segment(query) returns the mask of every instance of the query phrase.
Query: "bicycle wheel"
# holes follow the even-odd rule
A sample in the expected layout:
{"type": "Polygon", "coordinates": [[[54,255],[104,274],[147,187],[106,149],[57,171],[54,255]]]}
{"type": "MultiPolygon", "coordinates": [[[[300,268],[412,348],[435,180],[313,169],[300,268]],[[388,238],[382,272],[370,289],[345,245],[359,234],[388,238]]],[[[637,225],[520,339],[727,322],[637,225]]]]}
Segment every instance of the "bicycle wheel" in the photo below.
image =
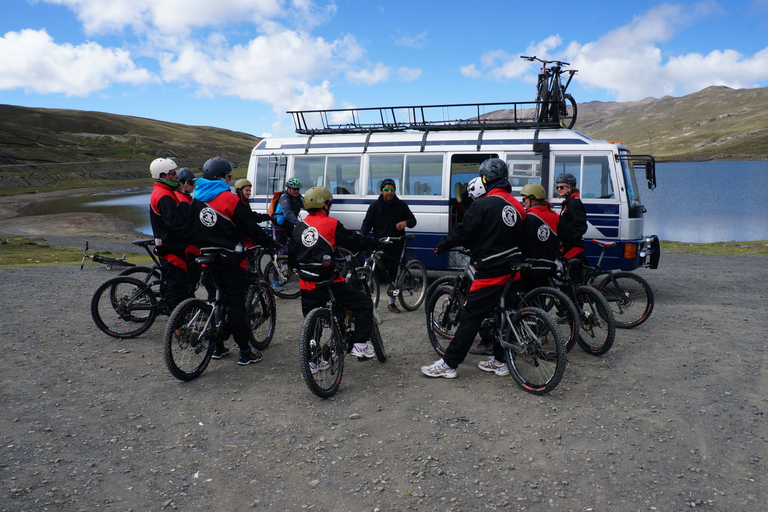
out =
{"type": "Polygon", "coordinates": [[[569,94],[565,94],[560,105],[560,121],[562,128],[571,129],[575,124],[577,116],[577,106],[573,97],[569,94]]]}
{"type": "Polygon", "coordinates": [[[268,286],[266,282],[261,282],[261,285],[251,285],[246,296],[246,312],[248,324],[253,335],[251,342],[251,346],[258,350],[264,350],[270,345],[275,331],[276,317],[276,306],[274,296],[272,291],[268,286]]]}
{"type": "Polygon", "coordinates": [[[274,267],[274,262],[270,261],[265,265],[264,274],[269,285],[275,295],[282,298],[291,299],[299,297],[300,293],[299,282],[299,278],[295,271],[288,266],[287,256],[278,256],[279,273],[274,267]]]}
{"type": "Polygon", "coordinates": [[[608,275],[599,285],[597,289],[605,297],[613,312],[617,328],[634,328],[646,321],[652,313],[654,305],[654,295],[648,282],[641,277],[631,272],[620,271],[608,275]]]}
{"type": "Polygon", "coordinates": [[[161,274],[159,268],[144,266],[134,266],[123,271],[118,275],[125,276],[130,276],[141,280],[145,283],[153,283],[152,289],[155,294],[155,297],[159,299],[160,295],[160,290],[161,274]]]}
{"type": "Polygon", "coordinates": [[[402,269],[396,287],[399,291],[399,301],[405,310],[411,311],[415,310],[421,305],[424,300],[427,283],[427,273],[424,264],[418,260],[410,260],[402,269]]]}
{"type": "Polygon", "coordinates": [[[307,315],[302,325],[299,341],[300,345],[299,350],[302,376],[309,389],[320,398],[328,398],[334,395],[338,389],[342,378],[344,359],[344,350],[338,328],[332,329],[331,324],[332,320],[330,310],[326,308],[316,308],[307,315]]]}
{"type": "Polygon", "coordinates": [[[360,289],[365,293],[370,294],[373,304],[375,310],[378,306],[380,297],[380,285],[378,279],[374,274],[371,278],[371,269],[363,266],[361,267],[357,267],[355,271],[360,279],[359,284],[360,289]],[[368,283],[370,279],[370,284],[367,291],[364,283],[368,283]]]}
{"type": "Polygon", "coordinates": [[[97,327],[107,335],[120,339],[133,338],[147,331],[152,325],[158,313],[157,301],[153,292],[144,282],[135,278],[124,276],[118,276],[107,281],[100,286],[93,295],[91,303],[91,315],[97,327]]]}
{"type": "Polygon", "coordinates": [[[565,343],[555,322],[543,311],[537,308],[524,308],[517,311],[512,318],[512,324],[507,341],[514,348],[505,348],[507,366],[513,378],[525,391],[537,395],[547,394],[559,384],[564,374],[566,366],[566,352],[565,343]]]}
{"type": "Polygon", "coordinates": [[[582,349],[595,356],[607,353],[614,344],[616,328],[613,314],[607,301],[599,292],[590,286],[577,286],[574,291],[575,304],[580,316],[580,334],[577,340],[582,349]]]}
{"type": "Polygon", "coordinates": [[[209,364],[213,353],[216,340],[216,329],[213,323],[212,314],[212,306],[203,300],[192,298],[184,301],[177,306],[172,313],[166,327],[164,338],[164,355],[167,367],[174,377],[183,381],[189,381],[198,378],[209,364]]]}
{"type": "Polygon", "coordinates": [[[462,306],[465,300],[464,294],[459,290],[455,290],[456,280],[450,276],[431,293],[430,298],[425,307],[427,331],[430,342],[438,355],[443,356],[448,345],[453,338],[455,330],[459,322],[459,318],[462,306]]]}
{"type": "Polygon", "coordinates": [[[523,303],[531,307],[537,307],[547,313],[555,322],[559,326],[561,334],[566,344],[566,351],[570,352],[577,342],[579,334],[579,317],[577,309],[571,300],[562,292],[554,288],[548,287],[539,287],[530,291],[524,296],[523,303]]]}
{"type": "Polygon", "coordinates": [[[425,297],[425,303],[429,302],[430,299],[435,290],[441,286],[447,283],[453,286],[456,282],[458,278],[454,275],[450,275],[448,276],[443,276],[436,279],[428,288],[425,297]]]}
{"type": "Polygon", "coordinates": [[[374,320],[370,338],[370,341],[374,349],[377,359],[382,363],[386,361],[387,357],[386,351],[381,336],[380,330],[376,321],[374,320]]]}

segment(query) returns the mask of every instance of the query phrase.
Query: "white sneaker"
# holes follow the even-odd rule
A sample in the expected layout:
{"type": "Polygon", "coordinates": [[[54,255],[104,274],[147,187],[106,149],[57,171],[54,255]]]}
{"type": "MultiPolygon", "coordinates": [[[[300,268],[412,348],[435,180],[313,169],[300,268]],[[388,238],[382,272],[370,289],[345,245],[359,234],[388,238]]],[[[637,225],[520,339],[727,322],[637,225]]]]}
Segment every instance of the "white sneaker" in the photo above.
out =
{"type": "Polygon", "coordinates": [[[478,363],[478,368],[484,371],[489,372],[494,372],[498,376],[504,376],[509,375],[509,371],[506,364],[496,361],[495,357],[491,357],[488,361],[482,361],[478,363]]]}
{"type": "Polygon", "coordinates": [[[421,372],[430,377],[456,378],[457,374],[456,369],[449,367],[441,358],[433,363],[432,365],[424,366],[421,367],[421,372]]]}
{"type": "Polygon", "coordinates": [[[321,371],[326,370],[330,368],[330,363],[324,359],[320,359],[317,363],[312,362],[308,363],[312,374],[315,374],[321,371]]]}
{"type": "Polygon", "coordinates": [[[371,358],[375,357],[375,351],[369,341],[365,343],[355,343],[350,353],[353,356],[360,358],[371,358]]]}

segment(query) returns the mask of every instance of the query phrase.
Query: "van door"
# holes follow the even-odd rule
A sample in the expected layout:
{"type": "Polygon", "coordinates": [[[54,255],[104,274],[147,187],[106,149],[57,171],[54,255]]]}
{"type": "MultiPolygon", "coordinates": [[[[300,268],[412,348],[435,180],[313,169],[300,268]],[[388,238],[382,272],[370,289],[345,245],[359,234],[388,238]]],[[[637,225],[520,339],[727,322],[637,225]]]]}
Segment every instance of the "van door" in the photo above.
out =
{"type": "Polygon", "coordinates": [[[451,162],[449,192],[450,196],[449,207],[449,232],[452,231],[453,227],[462,221],[464,213],[469,206],[471,202],[466,190],[467,183],[472,179],[478,176],[478,170],[481,163],[490,158],[498,158],[498,154],[488,154],[473,153],[469,154],[455,154],[451,156],[451,162]]]}

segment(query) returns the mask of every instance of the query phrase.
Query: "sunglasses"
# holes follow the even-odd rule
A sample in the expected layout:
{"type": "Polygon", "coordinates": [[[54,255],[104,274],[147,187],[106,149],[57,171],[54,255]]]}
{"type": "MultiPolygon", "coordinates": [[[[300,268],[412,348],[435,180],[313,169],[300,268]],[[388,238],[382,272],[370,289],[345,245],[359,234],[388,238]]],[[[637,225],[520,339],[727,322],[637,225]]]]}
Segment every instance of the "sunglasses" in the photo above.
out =
{"type": "Polygon", "coordinates": [[[557,185],[557,190],[566,189],[569,187],[566,185],[557,185]]]}
{"type": "Polygon", "coordinates": [[[178,174],[177,173],[176,170],[171,170],[170,172],[169,170],[167,174],[170,176],[174,176],[178,174]]]}
{"type": "Polygon", "coordinates": [[[382,191],[385,192],[395,192],[396,189],[394,188],[383,188],[382,191]]]}

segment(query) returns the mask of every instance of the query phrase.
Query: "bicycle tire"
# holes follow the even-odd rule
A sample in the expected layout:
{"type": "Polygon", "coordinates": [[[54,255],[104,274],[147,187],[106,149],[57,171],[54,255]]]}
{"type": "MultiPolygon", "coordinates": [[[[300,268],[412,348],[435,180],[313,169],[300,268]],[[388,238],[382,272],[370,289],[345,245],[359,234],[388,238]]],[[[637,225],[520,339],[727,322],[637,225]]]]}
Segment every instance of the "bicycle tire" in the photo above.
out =
{"type": "Polygon", "coordinates": [[[418,260],[410,260],[401,271],[396,287],[399,289],[398,299],[405,310],[412,311],[418,309],[424,301],[428,279],[426,269],[423,263],[418,260]]]}
{"type": "Polygon", "coordinates": [[[295,271],[288,266],[287,257],[282,255],[277,257],[283,271],[283,277],[273,269],[275,263],[271,260],[265,265],[264,274],[269,286],[276,296],[287,299],[293,299],[299,297],[300,293],[300,289],[299,278],[295,271]]]}
{"type": "Polygon", "coordinates": [[[120,339],[133,338],[145,332],[152,326],[158,313],[158,303],[150,287],[139,279],[126,276],[118,276],[105,282],[96,289],[91,301],[91,315],[97,327],[106,334],[112,337],[120,339]]]}
{"type": "Polygon", "coordinates": [[[516,311],[512,319],[512,327],[522,340],[522,347],[510,332],[507,342],[517,346],[518,350],[508,348],[504,349],[507,366],[511,375],[517,384],[529,393],[536,395],[544,395],[555,389],[562,379],[567,365],[565,343],[555,322],[543,311],[537,308],[526,307],[516,311]]]}
{"type": "Polygon", "coordinates": [[[549,121],[549,115],[550,107],[549,103],[550,94],[546,86],[546,81],[544,87],[540,95],[540,102],[542,103],[537,103],[536,112],[536,121],[539,123],[545,123],[549,121]]]}
{"type": "Polygon", "coordinates": [[[387,357],[386,350],[382,339],[380,330],[376,321],[374,320],[371,332],[370,341],[374,349],[377,359],[382,363],[386,361],[387,357]]]}
{"type": "Polygon", "coordinates": [[[654,296],[649,283],[641,277],[631,272],[620,271],[613,273],[602,280],[597,289],[606,299],[614,315],[616,327],[625,329],[637,327],[646,321],[650,316],[654,307],[654,296]]]}
{"type": "Polygon", "coordinates": [[[425,297],[425,304],[429,301],[434,291],[440,286],[446,283],[453,285],[457,280],[457,275],[449,275],[437,278],[427,289],[425,297]]]}
{"type": "Polygon", "coordinates": [[[523,301],[527,306],[539,308],[551,316],[557,325],[561,326],[560,330],[566,344],[566,352],[570,352],[577,342],[579,334],[579,316],[576,307],[570,299],[561,291],[551,287],[538,287],[525,294],[523,301]]]}
{"type": "Polygon", "coordinates": [[[439,356],[444,356],[447,346],[454,337],[455,330],[458,325],[460,314],[465,298],[464,294],[454,289],[456,285],[456,277],[447,276],[446,280],[434,289],[425,307],[427,331],[430,343],[439,356]]]}
{"type": "Polygon", "coordinates": [[[378,308],[380,297],[380,284],[375,274],[371,276],[371,269],[368,267],[363,266],[355,268],[355,271],[358,276],[360,285],[358,285],[361,291],[370,295],[373,303],[374,309],[378,308]],[[370,280],[370,285],[366,291],[366,286],[362,283],[366,283],[370,280]]]}
{"type": "Polygon", "coordinates": [[[589,354],[597,356],[607,353],[615,341],[616,328],[613,314],[607,300],[597,290],[590,286],[579,286],[574,289],[574,303],[580,315],[580,334],[577,340],[582,349],[589,354]]]}
{"type": "Polygon", "coordinates": [[[572,129],[575,124],[577,117],[577,105],[573,97],[569,94],[564,94],[561,106],[564,110],[560,115],[560,122],[563,127],[567,129],[572,129]]]}
{"type": "Polygon", "coordinates": [[[152,288],[156,298],[160,298],[161,293],[160,292],[161,272],[158,268],[146,266],[134,266],[123,271],[118,275],[125,276],[131,276],[141,280],[146,283],[151,283],[153,284],[152,288]]]}
{"type": "Polygon", "coordinates": [[[198,378],[207,367],[211,359],[216,341],[216,332],[211,318],[212,306],[205,301],[195,298],[183,300],[173,311],[166,326],[164,337],[164,356],[167,368],[174,377],[183,381],[189,381],[198,378]]]}
{"type": "Polygon", "coordinates": [[[302,377],[312,393],[321,398],[329,398],[337,392],[343,376],[344,356],[345,351],[340,336],[338,326],[332,329],[330,323],[334,321],[328,308],[316,308],[307,315],[302,325],[299,340],[299,352],[302,377]]]}
{"type": "Polygon", "coordinates": [[[253,336],[250,345],[257,350],[264,350],[269,346],[274,336],[276,321],[276,302],[272,290],[268,287],[267,283],[262,281],[260,285],[253,285],[249,287],[246,297],[246,316],[248,324],[253,336]]]}

